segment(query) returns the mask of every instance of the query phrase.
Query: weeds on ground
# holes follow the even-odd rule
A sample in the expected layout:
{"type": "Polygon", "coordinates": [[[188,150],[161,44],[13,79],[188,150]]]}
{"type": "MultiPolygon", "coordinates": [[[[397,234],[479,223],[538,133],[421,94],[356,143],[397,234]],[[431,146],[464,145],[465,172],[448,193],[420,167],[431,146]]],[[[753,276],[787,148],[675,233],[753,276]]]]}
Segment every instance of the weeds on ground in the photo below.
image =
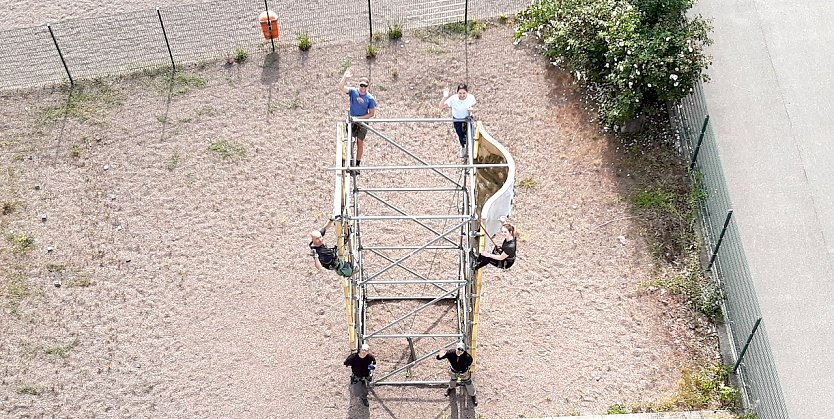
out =
{"type": "Polygon", "coordinates": [[[247,60],[248,58],[248,53],[245,49],[241,47],[237,47],[233,56],[234,60],[237,64],[241,64],[247,60]]]}
{"type": "Polygon", "coordinates": [[[42,351],[46,354],[51,355],[55,355],[63,359],[67,359],[69,357],[70,353],[79,343],[79,338],[74,338],[69,344],[46,348],[42,351]]]}
{"type": "Polygon", "coordinates": [[[5,201],[2,203],[2,207],[0,207],[0,212],[3,215],[9,215],[13,214],[19,210],[22,205],[22,203],[18,201],[5,201]]]}
{"type": "Polygon", "coordinates": [[[385,37],[385,33],[381,32],[374,32],[372,36],[372,42],[376,44],[377,43],[381,42],[385,37]]]}
{"type": "Polygon", "coordinates": [[[372,59],[376,57],[377,55],[377,50],[376,46],[372,44],[368,44],[366,47],[365,51],[365,55],[367,59],[372,59]]]}
{"type": "Polygon", "coordinates": [[[214,140],[209,145],[208,149],[210,151],[223,159],[232,159],[239,158],[245,155],[246,151],[246,147],[239,143],[227,140],[214,140]]]}
{"type": "Polygon", "coordinates": [[[631,413],[631,411],[626,409],[627,408],[620,404],[615,404],[611,406],[607,409],[607,414],[611,415],[616,414],[626,414],[631,413]]]}
{"type": "Polygon", "coordinates": [[[32,295],[32,290],[27,279],[22,272],[13,272],[6,276],[3,281],[5,286],[2,290],[11,312],[16,315],[19,314],[20,303],[32,295]]]}
{"type": "Polygon", "coordinates": [[[448,23],[434,26],[415,32],[415,35],[422,41],[426,42],[439,43],[442,39],[455,36],[464,36],[468,34],[472,39],[477,39],[481,37],[482,33],[487,27],[486,23],[476,20],[470,20],[467,25],[462,21],[448,23]]]}
{"type": "Polygon", "coordinates": [[[33,235],[23,232],[18,233],[10,233],[7,237],[7,241],[9,241],[12,246],[13,251],[17,253],[23,253],[27,252],[32,249],[35,240],[33,235]]]}
{"type": "Polygon", "coordinates": [[[304,51],[309,51],[312,45],[308,34],[306,32],[298,35],[297,39],[298,41],[298,46],[299,50],[304,51]]]}
{"type": "Polygon", "coordinates": [[[177,167],[179,165],[180,157],[179,153],[175,150],[170,157],[166,165],[166,169],[169,171],[174,171],[177,167]]]}
{"type": "Polygon", "coordinates": [[[64,117],[76,119],[83,122],[89,121],[98,115],[101,111],[123,105],[123,99],[106,81],[98,80],[84,81],[73,87],[69,88],[66,101],[61,105],[53,105],[44,107],[39,110],[38,119],[44,123],[53,123],[64,117]]]}
{"type": "Polygon", "coordinates": [[[201,116],[210,116],[214,115],[215,110],[214,109],[211,105],[205,105],[196,109],[195,112],[198,117],[201,116]]]}
{"type": "Polygon", "coordinates": [[[208,80],[201,76],[180,71],[173,74],[169,74],[166,78],[166,81],[170,87],[171,93],[174,96],[187,94],[192,91],[206,86],[208,80]]]}
{"type": "Polygon", "coordinates": [[[687,410],[714,409],[719,408],[733,410],[738,409],[740,405],[740,395],[739,390],[732,386],[726,385],[727,379],[730,371],[729,367],[719,362],[715,362],[696,368],[682,368],[682,377],[674,394],[663,399],[659,402],[647,404],[633,403],[629,409],[621,404],[616,404],[609,409],[609,414],[616,407],[616,413],[640,413],[663,412],[687,410]]]}
{"type": "Polygon", "coordinates": [[[401,23],[388,24],[387,32],[389,40],[396,40],[401,39],[403,34],[402,27],[401,23]]]}
{"type": "Polygon", "coordinates": [[[527,177],[525,178],[520,180],[518,184],[519,188],[526,191],[529,190],[536,188],[538,184],[536,180],[531,177],[527,177]]]}
{"type": "Polygon", "coordinates": [[[53,273],[59,273],[63,272],[67,269],[66,268],[65,264],[61,263],[46,263],[45,268],[48,272],[53,273]]]}
{"type": "Polygon", "coordinates": [[[41,395],[44,391],[43,387],[32,385],[24,385],[17,388],[17,392],[20,394],[33,395],[38,396],[36,395],[41,395]]]}

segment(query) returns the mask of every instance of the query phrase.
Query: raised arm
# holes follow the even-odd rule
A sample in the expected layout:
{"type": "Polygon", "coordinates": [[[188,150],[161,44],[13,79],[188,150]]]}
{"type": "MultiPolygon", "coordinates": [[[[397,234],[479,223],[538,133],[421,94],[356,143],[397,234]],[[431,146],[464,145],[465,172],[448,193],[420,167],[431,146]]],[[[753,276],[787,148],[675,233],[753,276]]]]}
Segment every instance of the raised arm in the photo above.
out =
{"type": "Polygon", "coordinates": [[[445,103],[450,94],[449,89],[448,87],[444,87],[442,94],[442,98],[439,105],[441,109],[442,109],[449,106],[445,103]]]}
{"type": "Polygon", "coordinates": [[[352,77],[352,73],[350,68],[347,68],[344,73],[339,82],[338,86],[341,91],[346,94],[349,92],[349,88],[346,85],[347,78],[352,77]]]}

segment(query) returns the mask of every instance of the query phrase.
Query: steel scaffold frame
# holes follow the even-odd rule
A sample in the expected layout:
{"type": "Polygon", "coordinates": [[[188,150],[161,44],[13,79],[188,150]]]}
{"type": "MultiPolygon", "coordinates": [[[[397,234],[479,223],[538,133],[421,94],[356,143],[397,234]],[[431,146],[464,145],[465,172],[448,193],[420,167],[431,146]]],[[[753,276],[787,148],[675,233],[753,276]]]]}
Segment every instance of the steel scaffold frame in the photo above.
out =
{"type": "Polygon", "coordinates": [[[420,354],[415,353],[414,342],[426,338],[445,339],[445,347],[449,347],[461,340],[471,347],[473,303],[476,298],[470,251],[477,248],[479,231],[475,199],[475,170],[479,168],[507,167],[507,164],[475,164],[474,159],[475,145],[474,124],[468,120],[466,161],[462,164],[430,164],[399,142],[372,126],[379,123],[400,124],[453,123],[452,118],[389,118],[355,119],[349,117],[337,127],[336,166],[328,170],[336,172],[333,214],[342,216],[337,228],[341,256],[355,265],[354,276],[343,279],[351,351],[358,350],[363,342],[374,339],[403,339],[411,353],[409,362],[391,371],[378,371],[371,385],[445,385],[449,380],[393,380],[399,373],[408,372],[422,361],[431,358],[438,350],[420,354]],[[352,164],[354,159],[352,123],[359,124],[418,163],[413,165],[373,166],[361,166],[362,172],[393,171],[430,171],[438,175],[451,185],[434,187],[411,187],[404,185],[385,187],[361,188],[357,183],[357,177],[347,174],[360,168],[352,164]],[[432,239],[417,243],[402,243],[397,246],[363,246],[362,239],[363,222],[370,221],[392,222],[409,221],[431,234],[432,239]],[[407,192],[417,194],[425,192],[454,192],[462,201],[457,214],[410,214],[380,194],[389,192],[407,192]],[[455,326],[456,333],[383,333],[439,303],[454,300],[457,319],[455,326]],[[458,268],[451,280],[446,272],[438,279],[431,279],[404,264],[420,253],[430,251],[456,251],[458,268]],[[420,305],[372,330],[368,327],[368,304],[380,301],[390,302],[405,301],[423,301],[420,305]],[[438,294],[427,293],[402,295],[393,293],[373,296],[368,294],[368,287],[405,287],[415,284],[430,285],[438,294]],[[361,203],[367,197],[393,211],[396,215],[363,214],[361,203]],[[387,265],[374,272],[369,272],[364,263],[366,254],[384,259],[387,265]],[[394,269],[400,269],[411,275],[410,279],[383,280],[377,278],[394,269]],[[431,221],[453,221],[452,226],[442,230],[430,227],[426,222],[431,221]],[[462,181],[456,180],[440,170],[460,169],[462,181]],[[403,257],[391,257],[385,252],[402,249],[409,252],[403,257]]]}

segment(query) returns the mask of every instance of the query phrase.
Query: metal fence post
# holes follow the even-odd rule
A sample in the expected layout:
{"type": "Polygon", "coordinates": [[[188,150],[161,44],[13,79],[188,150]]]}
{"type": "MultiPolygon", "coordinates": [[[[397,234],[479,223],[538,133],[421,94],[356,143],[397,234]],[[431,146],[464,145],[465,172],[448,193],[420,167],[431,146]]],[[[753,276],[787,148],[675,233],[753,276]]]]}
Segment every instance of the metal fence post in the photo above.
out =
{"type": "Polygon", "coordinates": [[[761,322],[762,318],[760,316],[756,321],[752,330],[748,337],[746,342],[741,353],[732,370],[732,373],[735,374],[740,365],[747,350],[761,322]]]}
{"type": "Polygon", "coordinates": [[[371,4],[371,0],[368,0],[367,5],[368,3],[368,9],[369,21],[368,19],[369,27],[369,41],[372,41],[373,39],[372,17],[371,4]]]}
{"type": "Polygon", "coordinates": [[[733,213],[733,209],[729,209],[726,216],[724,224],[718,239],[715,247],[710,258],[709,263],[706,270],[710,270],[715,260],[718,253],[730,221],[733,213]]]}
{"type": "Polygon", "coordinates": [[[704,138],[709,119],[709,115],[706,115],[702,127],[696,147],[693,153],[689,167],[691,171],[696,163],[699,152],[704,138]]]}
{"type": "Polygon", "coordinates": [[[47,27],[52,38],[54,44],[59,55],[59,57],[64,67],[69,79],[71,85],[75,85],[72,77],[59,46],[56,39],[50,24],[46,24],[47,27]]]}
{"type": "Polygon", "coordinates": [[[172,71],[176,71],[175,64],[170,45],[164,25],[161,15],[160,9],[157,7],[156,9],[163,35],[172,65],[172,71]]]}
{"type": "MultiPolygon", "coordinates": [[[[267,15],[268,29],[270,33],[271,34],[272,32],[272,22],[269,16],[268,0],[264,0],[265,8],[267,15]]],[[[271,36],[270,37],[272,47],[272,51],[274,54],[275,50],[275,47],[274,38],[271,36]]]]}

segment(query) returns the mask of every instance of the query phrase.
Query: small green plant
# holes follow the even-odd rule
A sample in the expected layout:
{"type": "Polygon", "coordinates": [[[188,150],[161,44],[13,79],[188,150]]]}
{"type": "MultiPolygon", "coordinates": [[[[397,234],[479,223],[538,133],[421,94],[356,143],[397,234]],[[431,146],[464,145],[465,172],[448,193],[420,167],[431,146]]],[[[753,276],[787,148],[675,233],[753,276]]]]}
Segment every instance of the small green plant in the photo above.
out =
{"type": "Polygon", "coordinates": [[[426,50],[428,53],[438,55],[446,53],[447,51],[441,47],[436,45],[430,45],[428,46],[427,46],[426,50]]]}
{"type": "Polygon", "coordinates": [[[241,64],[247,60],[248,56],[248,52],[244,49],[241,47],[237,47],[234,54],[234,60],[237,64],[241,64]]]}
{"type": "Polygon", "coordinates": [[[626,409],[626,407],[620,404],[615,404],[611,406],[607,409],[607,414],[611,415],[616,414],[625,414],[632,413],[626,409]]]}
{"type": "Polygon", "coordinates": [[[51,355],[55,355],[63,359],[67,359],[70,355],[70,351],[78,345],[80,339],[76,338],[69,343],[65,345],[58,346],[45,348],[43,353],[51,355]]]}
{"type": "Polygon", "coordinates": [[[530,177],[526,177],[528,178],[521,179],[518,184],[519,188],[523,189],[524,190],[529,190],[533,189],[538,186],[537,185],[537,181],[530,177]]]}
{"type": "Polygon", "coordinates": [[[507,22],[508,18],[506,14],[500,14],[498,17],[498,21],[503,24],[507,22]]]}
{"type": "Polygon", "coordinates": [[[389,24],[388,27],[387,32],[389,40],[397,40],[402,38],[403,33],[401,24],[397,23],[389,24]]]}
{"type": "Polygon", "coordinates": [[[667,213],[673,215],[678,215],[679,213],[675,204],[675,194],[670,191],[661,189],[648,189],[640,192],[633,198],[633,203],[637,208],[667,213]]]}
{"type": "Polygon", "coordinates": [[[163,124],[166,123],[167,119],[167,116],[164,114],[158,114],[157,113],[156,118],[158,122],[163,124]]]}
{"type": "Polygon", "coordinates": [[[300,97],[299,98],[298,93],[297,91],[295,95],[293,98],[287,105],[287,109],[291,109],[290,110],[302,108],[302,103],[300,97]]]}
{"type": "Polygon", "coordinates": [[[39,386],[29,385],[25,385],[18,387],[17,392],[20,394],[33,395],[35,396],[40,395],[44,392],[43,388],[39,386]]]}
{"type": "Polygon", "coordinates": [[[7,238],[12,245],[15,252],[21,253],[29,251],[33,247],[34,243],[34,236],[24,232],[16,234],[10,234],[7,238]]]}
{"type": "Polygon", "coordinates": [[[372,42],[374,43],[378,43],[382,41],[384,39],[385,35],[384,33],[380,32],[375,32],[372,37],[372,42]]]}
{"type": "Polygon", "coordinates": [[[209,145],[208,149],[223,159],[232,159],[244,156],[246,152],[245,146],[239,143],[227,140],[214,140],[209,145]]]}
{"type": "Polygon", "coordinates": [[[297,39],[298,41],[298,46],[299,50],[304,51],[309,51],[312,45],[308,34],[306,32],[298,35],[297,39]]]}
{"type": "Polygon", "coordinates": [[[365,55],[367,59],[372,59],[376,57],[377,53],[377,48],[372,44],[368,44],[366,47],[365,51],[365,55]]]}
{"type": "Polygon", "coordinates": [[[174,171],[177,167],[179,163],[180,159],[180,154],[176,151],[174,151],[170,157],[166,165],[166,167],[168,171],[174,171]]]}

